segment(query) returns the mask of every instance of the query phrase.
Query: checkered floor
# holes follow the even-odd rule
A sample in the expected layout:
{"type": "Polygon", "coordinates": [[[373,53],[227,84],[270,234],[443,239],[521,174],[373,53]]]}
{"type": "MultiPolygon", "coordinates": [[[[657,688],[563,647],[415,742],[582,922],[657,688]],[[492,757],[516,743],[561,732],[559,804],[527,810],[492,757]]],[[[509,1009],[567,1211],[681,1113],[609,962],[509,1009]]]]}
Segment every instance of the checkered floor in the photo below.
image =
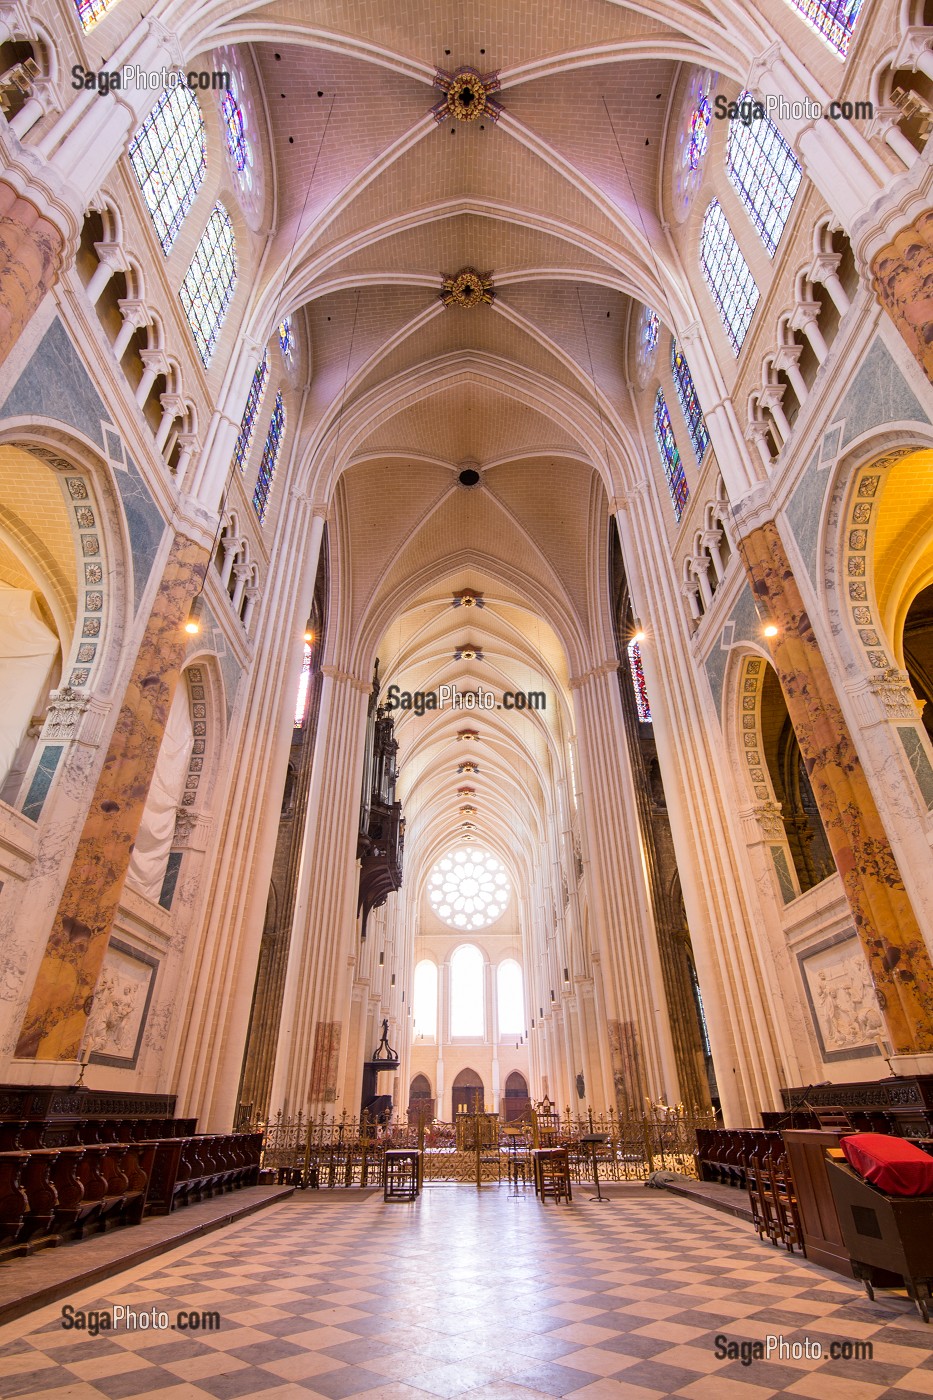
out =
{"type": "Polygon", "coordinates": [[[223,1322],[218,1332],[118,1331],[97,1335],[62,1328],[58,1303],[0,1330],[0,1396],[82,1400],[158,1397],[163,1400],[216,1400],[260,1396],[265,1400],[471,1396],[475,1400],[561,1396],[637,1400],[676,1394],[702,1400],[761,1400],[778,1393],[824,1400],[898,1400],[933,1396],[933,1332],[898,1294],[881,1295],[873,1305],[855,1285],[759,1242],[749,1226],[685,1201],[638,1186],[625,1189],[608,1204],[590,1203],[581,1189],[572,1206],[540,1205],[531,1193],[517,1199],[501,1188],[429,1187],[415,1205],[308,1192],[88,1290],[68,1301],[85,1312],[122,1305],[138,1310],[219,1310],[223,1322]],[[824,1359],[742,1362],[716,1356],[716,1334],[738,1343],[772,1336],[823,1343],[824,1359]],[[872,1340],[873,1361],[826,1360],[831,1340],[872,1340]]]}

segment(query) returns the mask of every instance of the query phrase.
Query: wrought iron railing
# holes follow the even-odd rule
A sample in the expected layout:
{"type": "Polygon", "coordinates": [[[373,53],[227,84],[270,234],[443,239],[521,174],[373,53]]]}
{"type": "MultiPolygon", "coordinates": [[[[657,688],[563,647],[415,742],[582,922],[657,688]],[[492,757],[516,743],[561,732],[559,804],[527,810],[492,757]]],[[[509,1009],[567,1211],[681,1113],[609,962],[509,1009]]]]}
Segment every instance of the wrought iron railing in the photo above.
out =
{"type": "Polygon", "coordinates": [[[249,1125],[264,1132],[263,1167],[274,1170],[285,1181],[326,1188],[380,1185],[386,1148],[407,1148],[420,1150],[423,1181],[476,1182],[510,1181],[529,1176],[524,1166],[535,1147],[567,1147],[572,1181],[592,1180],[594,1155],[601,1182],[645,1180],[655,1170],[664,1169],[695,1177],[696,1129],[716,1127],[713,1113],[657,1105],[640,1115],[613,1112],[575,1117],[567,1110],[562,1116],[546,1103],[510,1123],[501,1123],[494,1114],[458,1115],[454,1123],[431,1121],[377,1123],[344,1115],[314,1118],[277,1116],[271,1123],[249,1125]]]}

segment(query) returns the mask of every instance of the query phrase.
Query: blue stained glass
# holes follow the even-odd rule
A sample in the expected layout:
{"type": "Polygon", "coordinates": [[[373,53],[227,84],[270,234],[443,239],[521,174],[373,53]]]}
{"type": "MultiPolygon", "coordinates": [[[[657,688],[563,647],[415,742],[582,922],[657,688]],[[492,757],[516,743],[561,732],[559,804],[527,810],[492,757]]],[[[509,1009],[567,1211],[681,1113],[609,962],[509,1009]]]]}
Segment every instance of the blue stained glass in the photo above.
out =
{"type": "Polygon", "coordinates": [[[663,391],[658,390],[655,404],[654,425],[655,435],[665,472],[676,520],[680,521],[684,508],[689,497],[689,490],[681,458],[676,443],[670,418],[663,391]]]}
{"type": "MultiPolygon", "coordinates": [[[[774,255],[789,216],[801,179],[801,168],[788,144],[774,123],[763,116],[746,124],[734,117],[730,122],[726,162],[728,177],[738,193],[770,256],[774,255]]],[[[750,92],[744,91],[737,100],[747,110],[756,103],[750,92]]]]}
{"type": "Polygon", "coordinates": [[[294,343],[290,316],[286,316],[279,325],[278,330],[278,336],[280,349],[283,356],[287,362],[290,362],[293,351],[294,343]]]}
{"type": "Polygon", "coordinates": [[[743,343],[759,298],[759,289],[718,201],[713,200],[708,207],[703,221],[700,243],[700,258],[703,274],[719,312],[734,352],[737,356],[743,343]]]}
{"type": "Polygon", "coordinates": [[[87,31],[111,9],[117,0],[75,0],[75,8],[83,29],[87,31]]]}
{"type": "Polygon", "coordinates": [[[672,337],[671,348],[671,369],[677,395],[696,457],[698,465],[701,464],[710,440],[687,361],[676,341],[672,337]]]}
{"type": "Polygon", "coordinates": [[[200,355],[205,367],[209,364],[236,286],[237,266],[234,232],[229,215],[222,204],[216,203],[187,272],[179,294],[200,355]]]}
{"type": "Polygon", "coordinates": [[[705,94],[701,95],[691,116],[689,127],[688,160],[690,170],[696,170],[707,151],[709,142],[708,130],[712,112],[711,103],[705,94]]]}
{"type": "Polygon", "coordinates": [[[845,57],[864,0],[789,0],[789,2],[830,45],[836,52],[845,57]]]}
{"type": "Polygon", "coordinates": [[[277,392],[275,403],[268,431],[253,497],[253,502],[260,524],[264,524],[276,470],[284,438],[286,423],[286,416],[281,392],[277,392]]]}
{"type": "Polygon", "coordinates": [[[657,348],[659,333],[659,318],[656,312],[646,306],[643,313],[643,341],[645,353],[650,355],[657,348]]]}
{"type": "Polygon", "coordinates": [[[233,456],[233,462],[242,473],[245,469],[251,452],[257,419],[263,399],[268,375],[268,357],[265,351],[263,357],[254,374],[248,395],[233,456]]]}
{"type": "Polygon", "coordinates": [[[632,640],[627,647],[627,653],[639,722],[648,723],[652,722],[652,718],[643,668],[639,642],[632,640]]]}
{"type": "Polygon", "coordinates": [[[168,254],[203,181],[206,169],[204,124],[197,100],[178,73],[175,82],[167,88],[152,111],[137,131],[129,149],[129,158],[164,252],[168,254]]]}
{"type": "Polygon", "coordinates": [[[242,172],[250,162],[250,149],[245,130],[245,124],[242,110],[233,93],[228,90],[221,94],[221,107],[227,145],[232,160],[237,171],[242,172]]]}

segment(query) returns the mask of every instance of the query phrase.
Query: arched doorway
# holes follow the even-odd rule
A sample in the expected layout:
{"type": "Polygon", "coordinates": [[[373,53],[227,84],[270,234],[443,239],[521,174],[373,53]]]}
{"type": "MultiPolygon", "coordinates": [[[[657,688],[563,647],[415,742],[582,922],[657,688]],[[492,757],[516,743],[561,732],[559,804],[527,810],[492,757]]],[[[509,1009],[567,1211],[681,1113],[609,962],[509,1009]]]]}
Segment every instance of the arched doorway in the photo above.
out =
{"type": "Polygon", "coordinates": [[[408,1120],[410,1125],[415,1125],[421,1120],[430,1121],[434,1116],[434,1101],[429,1080],[422,1074],[418,1074],[411,1080],[408,1108],[408,1120]]]}
{"type": "Polygon", "coordinates": [[[504,1102],[505,1111],[504,1116],[506,1122],[510,1122],[519,1117],[530,1105],[527,1081],[522,1073],[513,1070],[506,1079],[504,1102]]]}
{"type": "Polygon", "coordinates": [[[457,1074],[452,1087],[452,1113],[454,1120],[459,1113],[484,1113],[484,1089],[483,1082],[479,1075],[471,1069],[467,1068],[457,1074]]]}

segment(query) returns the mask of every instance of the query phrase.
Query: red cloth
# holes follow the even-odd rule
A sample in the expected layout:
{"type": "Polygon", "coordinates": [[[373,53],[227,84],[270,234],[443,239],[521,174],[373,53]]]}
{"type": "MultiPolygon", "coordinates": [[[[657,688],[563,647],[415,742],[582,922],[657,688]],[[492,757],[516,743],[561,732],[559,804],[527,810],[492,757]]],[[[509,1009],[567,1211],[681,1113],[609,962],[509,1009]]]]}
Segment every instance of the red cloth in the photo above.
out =
{"type": "Polygon", "coordinates": [[[886,1193],[901,1196],[933,1195],[933,1156],[903,1138],[876,1133],[861,1133],[841,1138],[840,1145],[847,1161],[860,1176],[886,1193]]]}

